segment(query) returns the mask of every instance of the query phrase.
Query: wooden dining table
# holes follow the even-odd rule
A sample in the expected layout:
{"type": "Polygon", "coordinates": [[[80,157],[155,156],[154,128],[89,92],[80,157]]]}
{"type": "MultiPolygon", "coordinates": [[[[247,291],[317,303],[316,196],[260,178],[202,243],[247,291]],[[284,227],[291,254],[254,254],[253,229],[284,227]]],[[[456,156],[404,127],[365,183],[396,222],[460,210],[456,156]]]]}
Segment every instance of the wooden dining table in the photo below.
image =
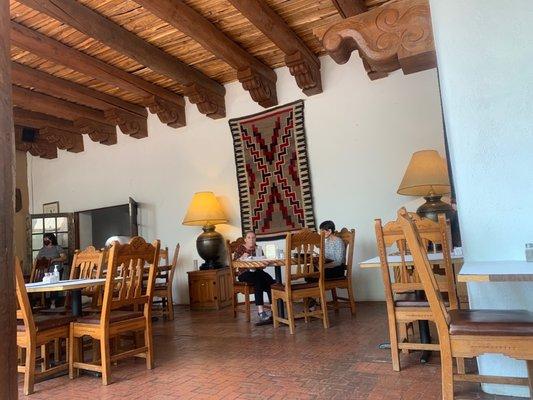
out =
{"type": "Polygon", "coordinates": [[[82,295],[81,290],[88,287],[105,286],[106,278],[97,278],[95,279],[81,279],[63,280],[52,283],[37,282],[25,284],[28,293],[43,293],[47,292],[70,291],[72,292],[72,314],[77,317],[82,316],[82,295]]]}

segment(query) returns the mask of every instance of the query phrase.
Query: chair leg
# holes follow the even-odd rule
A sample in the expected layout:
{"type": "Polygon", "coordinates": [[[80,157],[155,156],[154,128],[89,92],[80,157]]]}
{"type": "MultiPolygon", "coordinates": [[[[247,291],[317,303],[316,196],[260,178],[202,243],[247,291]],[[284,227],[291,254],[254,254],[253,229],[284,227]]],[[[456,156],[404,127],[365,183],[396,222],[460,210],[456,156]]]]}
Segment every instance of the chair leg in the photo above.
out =
{"type": "Polygon", "coordinates": [[[58,365],[61,359],[61,356],[60,339],[55,339],[54,342],[54,362],[58,365]]]}
{"type": "Polygon", "coordinates": [[[73,363],[78,361],[77,357],[78,353],[77,348],[77,344],[78,338],[74,337],[72,328],[71,326],[70,333],[68,343],[68,352],[69,374],[69,378],[74,380],[75,370],[73,363]]]}
{"type": "Polygon", "coordinates": [[[173,320],[174,320],[173,298],[172,295],[172,288],[170,287],[167,295],[167,299],[168,315],[168,319],[172,321],[173,320]]]}
{"type": "Polygon", "coordinates": [[[303,299],[304,313],[304,319],[305,323],[307,323],[309,322],[309,318],[308,314],[309,310],[309,297],[308,299],[307,297],[303,299]]]}
{"type": "Polygon", "coordinates": [[[354,315],[356,314],[356,308],[354,295],[353,288],[351,282],[350,282],[347,289],[348,290],[348,294],[350,306],[351,314],[354,315]]]}
{"type": "Polygon", "coordinates": [[[34,391],[35,368],[36,350],[34,346],[26,347],[25,373],[24,376],[24,387],[23,391],[25,395],[31,395],[34,391]]]}
{"type": "Polygon", "coordinates": [[[449,352],[443,351],[441,347],[441,357],[442,391],[442,400],[453,400],[454,398],[453,368],[453,360],[449,352]]]}
{"type": "Polygon", "coordinates": [[[233,315],[235,319],[237,316],[238,299],[238,295],[239,294],[235,293],[233,295],[233,315]]]}
{"type": "Polygon", "coordinates": [[[339,304],[338,297],[337,293],[336,288],[332,288],[331,290],[334,309],[334,311],[337,315],[339,312],[339,304]]]}
{"type": "Polygon", "coordinates": [[[46,371],[48,368],[49,362],[48,345],[47,343],[42,345],[41,344],[40,350],[42,362],[41,363],[41,371],[46,371]]]}
{"type": "Polygon", "coordinates": [[[109,385],[111,382],[111,376],[110,372],[111,368],[110,355],[110,342],[108,337],[102,337],[100,341],[101,358],[102,376],[102,385],[109,385]]]}
{"type": "Polygon", "coordinates": [[[287,305],[287,318],[289,322],[289,326],[290,332],[291,335],[295,333],[295,323],[294,314],[293,303],[291,298],[288,298],[286,303],[287,305]]]}
{"type": "MultiPolygon", "coordinates": [[[[321,304],[320,304],[322,312],[322,316],[324,329],[328,329],[329,327],[329,319],[327,307],[327,304],[325,296],[325,292],[322,292],[320,295],[321,300],[321,304]]],[[[338,312],[338,301],[337,304],[337,309],[336,309],[338,312]]]]}
{"type": "Polygon", "coordinates": [[[533,398],[533,360],[528,360],[526,361],[527,365],[528,375],[529,385],[530,397],[533,398]]]}
{"type": "Polygon", "coordinates": [[[271,304],[273,320],[273,326],[274,328],[278,328],[279,326],[279,322],[277,318],[279,317],[278,312],[278,307],[277,298],[274,296],[272,296],[272,304],[271,304]]]}
{"type": "Polygon", "coordinates": [[[151,320],[147,322],[146,327],[144,334],[144,338],[145,346],[147,347],[146,358],[146,367],[150,370],[154,368],[153,351],[153,340],[152,331],[151,320]]]}
{"type": "Polygon", "coordinates": [[[245,305],[246,321],[249,322],[251,321],[251,310],[250,299],[250,295],[247,291],[247,293],[245,293],[245,305]]]}
{"type": "Polygon", "coordinates": [[[391,357],[393,369],[395,371],[400,371],[400,361],[398,345],[397,327],[396,325],[392,325],[390,321],[389,322],[389,331],[391,351],[391,357]]]}

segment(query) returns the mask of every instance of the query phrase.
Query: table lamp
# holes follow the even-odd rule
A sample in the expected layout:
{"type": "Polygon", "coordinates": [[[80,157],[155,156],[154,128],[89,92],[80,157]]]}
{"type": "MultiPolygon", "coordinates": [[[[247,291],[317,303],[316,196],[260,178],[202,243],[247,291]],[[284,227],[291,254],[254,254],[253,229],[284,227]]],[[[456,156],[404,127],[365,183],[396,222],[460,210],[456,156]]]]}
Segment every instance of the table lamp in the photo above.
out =
{"type": "Polygon", "coordinates": [[[198,253],[205,261],[200,267],[201,270],[219,268],[223,266],[218,260],[220,252],[224,243],[223,235],[215,231],[215,224],[227,223],[227,219],[220,205],[213,192],[198,192],[194,194],[182,223],[183,225],[196,226],[202,226],[203,232],[198,237],[196,243],[198,253]]]}
{"type": "Polygon", "coordinates": [[[451,189],[446,162],[436,150],[422,150],[413,154],[397,191],[399,195],[422,196],[427,201],[416,210],[418,215],[437,221],[437,215],[444,212],[449,220],[454,212],[450,204],[443,202],[440,198],[445,194],[449,194],[451,189]]]}

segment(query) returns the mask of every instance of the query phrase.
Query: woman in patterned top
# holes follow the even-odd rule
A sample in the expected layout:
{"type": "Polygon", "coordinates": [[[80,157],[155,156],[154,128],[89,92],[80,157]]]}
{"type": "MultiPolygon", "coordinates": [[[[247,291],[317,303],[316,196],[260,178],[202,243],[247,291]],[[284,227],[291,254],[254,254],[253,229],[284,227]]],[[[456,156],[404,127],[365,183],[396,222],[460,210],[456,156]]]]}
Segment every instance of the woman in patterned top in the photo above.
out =
{"type": "MultiPolygon", "coordinates": [[[[263,325],[272,323],[272,316],[267,313],[264,308],[264,297],[263,293],[266,292],[270,302],[272,303],[270,286],[275,282],[272,277],[262,269],[257,269],[253,270],[238,270],[238,280],[242,282],[246,282],[254,286],[254,297],[255,303],[258,309],[259,322],[255,325],[263,325]]],[[[250,231],[245,233],[245,241],[244,245],[240,245],[235,251],[233,255],[233,260],[245,260],[250,257],[258,257],[263,255],[261,247],[256,245],[256,236],[254,232],[250,231]]]]}

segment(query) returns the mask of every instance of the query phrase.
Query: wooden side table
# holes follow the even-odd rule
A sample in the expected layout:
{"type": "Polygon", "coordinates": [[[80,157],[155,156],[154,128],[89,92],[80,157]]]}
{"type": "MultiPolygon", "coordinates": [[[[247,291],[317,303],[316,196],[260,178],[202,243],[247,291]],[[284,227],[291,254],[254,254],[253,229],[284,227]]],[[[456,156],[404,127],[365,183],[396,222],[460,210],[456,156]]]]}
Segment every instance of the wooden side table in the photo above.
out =
{"type": "Polygon", "coordinates": [[[218,310],[231,304],[232,300],[231,274],[229,267],[219,269],[191,271],[188,272],[189,293],[190,305],[191,310],[218,310]]]}

